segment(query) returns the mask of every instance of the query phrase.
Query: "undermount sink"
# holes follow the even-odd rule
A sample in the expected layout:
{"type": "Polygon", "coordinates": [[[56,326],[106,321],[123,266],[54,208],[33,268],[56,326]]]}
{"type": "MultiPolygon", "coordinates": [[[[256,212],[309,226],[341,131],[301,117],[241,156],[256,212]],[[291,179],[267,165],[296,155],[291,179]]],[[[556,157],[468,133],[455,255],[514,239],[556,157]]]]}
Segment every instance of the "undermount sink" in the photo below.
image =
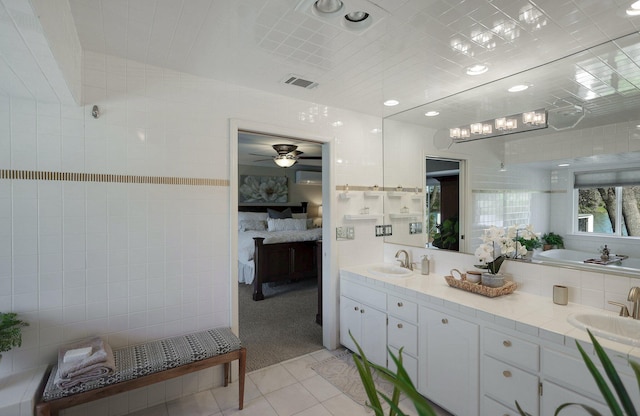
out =
{"type": "Polygon", "coordinates": [[[574,326],[581,329],[589,329],[594,335],[614,341],[634,346],[640,346],[640,320],[636,320],[629,317],[624,317],[594,313],[575,313],[567,317],[568,322],[574,326]]]}
{"type": "Polygon", "coordinates": [[[373,274],[378,276],[391,278],[396,277],[406,277],[412,275],[413,271],[409,270],[409,269],[392,264],[381,264],[368,267],[368,271],[373,274]]]}

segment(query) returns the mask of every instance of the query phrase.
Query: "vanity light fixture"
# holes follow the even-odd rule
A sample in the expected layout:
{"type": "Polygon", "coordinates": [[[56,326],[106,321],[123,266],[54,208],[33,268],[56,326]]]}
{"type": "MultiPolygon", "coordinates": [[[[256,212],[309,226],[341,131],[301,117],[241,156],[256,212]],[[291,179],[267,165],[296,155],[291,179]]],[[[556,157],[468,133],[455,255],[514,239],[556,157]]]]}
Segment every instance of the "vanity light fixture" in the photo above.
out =
{"type": "Polygon", "coordinates": [[[488,66],[483,64],[476,64],[470,66],[466,68],[466,74],[469,75],[474,76],[483,74],[487,72],[488,70],[488,66]]]}
{"type": "Polygon", "coordinates": [[[385,103],[382,103],[386,106],[395,106],[399,104],[399,101],[394,99],[389,99],[383,102],[385,103]]]}
{"type": "Polygon", "coordinates": [[[545,109],[540,109],[534,111],[511,115],[481,122],[475,122],[465,126],[454,127],[449,129],[449,136],[453,142],[462,142],[475,140],[515,133],[547,128],[547,114],[545,109]]]}

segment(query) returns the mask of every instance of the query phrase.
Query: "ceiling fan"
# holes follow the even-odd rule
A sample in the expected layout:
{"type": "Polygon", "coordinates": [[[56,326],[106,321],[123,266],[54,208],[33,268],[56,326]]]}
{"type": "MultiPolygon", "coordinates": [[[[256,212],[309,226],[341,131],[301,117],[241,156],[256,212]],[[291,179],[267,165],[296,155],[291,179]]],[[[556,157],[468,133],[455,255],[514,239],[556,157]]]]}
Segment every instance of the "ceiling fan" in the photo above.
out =
{"type": "Polygon", "coordinates": [[[271,146],[277,153],[277,155],[273,157],[273,161],[280,167],[287,168],[292,166],[300,159],[304,159],[317,160],[321,159],[321,156],[301,156],[304,152],[296,150],[298,146],[290,144],[275,144],[271,146]]]}

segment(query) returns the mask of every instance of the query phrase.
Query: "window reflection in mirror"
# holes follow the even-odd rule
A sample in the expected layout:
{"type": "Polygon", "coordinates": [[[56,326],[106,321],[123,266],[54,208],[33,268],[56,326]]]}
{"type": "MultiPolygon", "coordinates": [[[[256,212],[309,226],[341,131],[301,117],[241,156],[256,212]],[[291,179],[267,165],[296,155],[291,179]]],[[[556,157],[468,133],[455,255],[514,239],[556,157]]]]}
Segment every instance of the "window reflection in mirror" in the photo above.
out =
{"type": "Polygon", "coordinates": [[[461,244],[460,225],[460,203],[461,177],[460,173],[462,161],[450,159],[426,157],[426,186],[425,190],[426,200],[426,210],[427,248],[433,248],[460,251],[461,244]]]}
{"type": "Polygon", "coordinates": [[[630,169],[615,169],[590,172],[576,172],[574,181],[576,204],[578,208],[576,227],[577,233],[589,233],[616,236],[630,236],[635,237],[640,236],[640,169],[632,168],[630,169]]]}

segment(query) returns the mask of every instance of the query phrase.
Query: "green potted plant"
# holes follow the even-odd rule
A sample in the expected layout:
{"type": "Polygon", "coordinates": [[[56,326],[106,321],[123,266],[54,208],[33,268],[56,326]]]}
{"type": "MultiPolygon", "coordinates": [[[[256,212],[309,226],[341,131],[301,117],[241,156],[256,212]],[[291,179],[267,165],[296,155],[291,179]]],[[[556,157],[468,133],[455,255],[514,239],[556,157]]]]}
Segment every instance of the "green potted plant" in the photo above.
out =
{"type": "Polygon", "coordinates": [[[563,237],[553,232],[549,232],[542,236],[542,240],[544,241],[543,248],[544,251],[554,248],[564,248],[563,237]]]}
{"type": "Polygon", "coordinates": [[[432,243],[435,247],[443,249],[453,250],[457,251],[459,248],[459,222],[458,218],[445,219],[442,224],[436,225],[437,231],[434,236],[433,242],[432,243]]]}
{"type": "MultiPolygon", "coordinates": [[[[12,312],[8,313],[4,313],[0,312],[0,353],[10,350],[15,347],[21,346],[22,342],[22,328],[29,325],[28,323],[17,318],[17,314],[12,312]]],[[[0,360],[3,355],[0,354],[0,360]]]]}

